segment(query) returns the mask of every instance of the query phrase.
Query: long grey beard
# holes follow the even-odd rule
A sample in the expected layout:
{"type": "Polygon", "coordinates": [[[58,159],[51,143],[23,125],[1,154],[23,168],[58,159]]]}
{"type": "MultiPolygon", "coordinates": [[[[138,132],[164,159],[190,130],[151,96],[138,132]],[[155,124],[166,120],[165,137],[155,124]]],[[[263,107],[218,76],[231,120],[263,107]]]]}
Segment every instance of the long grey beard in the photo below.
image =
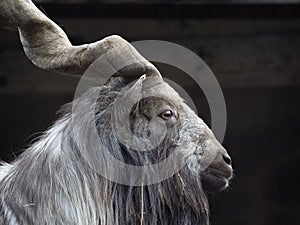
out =
{"type": "MultiPolygon", "coordinates": [[[[94,146],[91,139],[87,139],[84,135],[75,138],[74,134],[78,132],[82,134],[88,133],[88,125],[95,112],[95,104],[88,107],[82,107],[83,120],[80,125],[73,123],[69,108],[65,115],[59,120],[34,144],[28,149],[12,164],[3,164],[0,168],[0,225],[7,225],[121,225],[131,225],[135,224],[152,225],[209,225],[208,202],[201,185],[200,177],[195,175],[186,167],[172,177],[160,183],[141,187],[134,187],[117,184],[102,177],[91,168],[82,156],[82,150],[79,146],[94,146]]],[[[100,139],[109,141],[103,141],[104,147],[110,151],[113,156],[120,156],[119,160],[133,164],[145,161],[152,161],[157,156],[145,155],[124,154],[124,150],[117,141],[110,137],[111,131],[107,125],[110,118],[109,105],[119,93],[122,83],[113,89],[108,87],[94,88],[76,101],[83,105],[87,103],[90,95],[100,92],[98,109],[97,126],[103,133],[99,132],[100,139]]]]}

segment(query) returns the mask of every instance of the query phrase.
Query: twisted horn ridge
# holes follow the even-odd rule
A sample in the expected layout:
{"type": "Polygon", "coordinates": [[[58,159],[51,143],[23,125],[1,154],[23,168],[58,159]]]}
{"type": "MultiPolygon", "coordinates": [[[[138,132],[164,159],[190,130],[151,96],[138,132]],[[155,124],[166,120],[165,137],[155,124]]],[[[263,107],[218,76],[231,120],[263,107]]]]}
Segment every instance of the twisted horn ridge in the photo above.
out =
{"type": "Polygon", "coordinates": [[[160,75],[157,69],[148,61],[136,51],[131,44],[119,36],[115,35],[107,37],[99,41],[93,43],[76,46],[72,45],[64,31],[55,23],[46,16],[35,6],[31,0],[1,0],[0,5],[0,27],[12,30],[18,30],[25,54],[37,67],[47,70],[70,74],[83,74],[90,64],[96,60],[100,56],[109,52],[110,63],[113,65],[127,65],[113,75],[125,76],[140,75],[144,74],[151,75],[160,75]],[[126,62],[132,62],[128,66],[126,62]]]}

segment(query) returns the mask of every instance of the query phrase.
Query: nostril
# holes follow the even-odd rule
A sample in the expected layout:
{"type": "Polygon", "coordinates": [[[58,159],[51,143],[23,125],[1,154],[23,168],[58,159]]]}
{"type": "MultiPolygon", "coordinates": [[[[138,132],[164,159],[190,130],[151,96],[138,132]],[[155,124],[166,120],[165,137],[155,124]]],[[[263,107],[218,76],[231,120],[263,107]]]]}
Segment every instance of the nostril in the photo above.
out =
{"type": "Polygon", "coordinates": [[[232,162],[231,158],[227,155],[223,155],[223,160],[224,160],[226,164],[231,165],[232,163],[232,162]]]}

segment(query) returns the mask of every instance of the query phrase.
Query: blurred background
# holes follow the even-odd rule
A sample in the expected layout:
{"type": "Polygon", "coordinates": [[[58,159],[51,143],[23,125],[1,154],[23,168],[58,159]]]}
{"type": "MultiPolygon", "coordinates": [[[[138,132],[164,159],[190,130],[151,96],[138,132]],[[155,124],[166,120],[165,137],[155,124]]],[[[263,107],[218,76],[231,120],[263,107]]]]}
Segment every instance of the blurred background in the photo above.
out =
{"type": "MultiPolygon", "coordinates": [[[[300,146],[299,142],[300,118],[300,0],[146,0],[35,0],[36,5],[64,29],[74,44],[79,44],[95,41],[112,34],[119,34],[129,41],[155,39],[177,43],[188,48],[200,56],[213,71],[223,91],[227,108],[227,129],[224,144],[232,157],[235,171],[235,177],[229,190],[209,196],[211,209],[211,225],[275,225],[300,224],[300,200],[298,191],[300,190],[300,146]]],[[[42,71],[29,62],[23,52],[16,32],[0,30],[0,140],[1,144],[0,159],[7,161],[11,160],[30,144],[48,127],[57,119],[56,111],[64,104],[72,100],[75,89],[79,80],[79,76],[69,76],[42,71]]],[[[210,125],[210,112],[205,97],[197,85],[182,72],[164,65],[158,65],[163,75],[182,85],[196,103],[199,115],[210,125]]]]}

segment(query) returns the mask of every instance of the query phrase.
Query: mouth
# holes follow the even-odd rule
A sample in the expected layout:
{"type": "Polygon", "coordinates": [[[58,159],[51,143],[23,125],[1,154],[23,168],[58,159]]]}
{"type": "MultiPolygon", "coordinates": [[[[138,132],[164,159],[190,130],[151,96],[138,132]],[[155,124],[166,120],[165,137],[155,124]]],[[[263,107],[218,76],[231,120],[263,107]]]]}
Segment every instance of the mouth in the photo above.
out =
{"type": "Polygon", "coordinates": [[[225,189],[229,186],[229,182],[232,177],[232,170],[230,167],[226,167],[226,169],[221,169],[212,167],[208,167],[206,170],[201,173],[201,177],[203,186],[206,191],[209,192],[214,192],[221,191],[225,189]]]}

